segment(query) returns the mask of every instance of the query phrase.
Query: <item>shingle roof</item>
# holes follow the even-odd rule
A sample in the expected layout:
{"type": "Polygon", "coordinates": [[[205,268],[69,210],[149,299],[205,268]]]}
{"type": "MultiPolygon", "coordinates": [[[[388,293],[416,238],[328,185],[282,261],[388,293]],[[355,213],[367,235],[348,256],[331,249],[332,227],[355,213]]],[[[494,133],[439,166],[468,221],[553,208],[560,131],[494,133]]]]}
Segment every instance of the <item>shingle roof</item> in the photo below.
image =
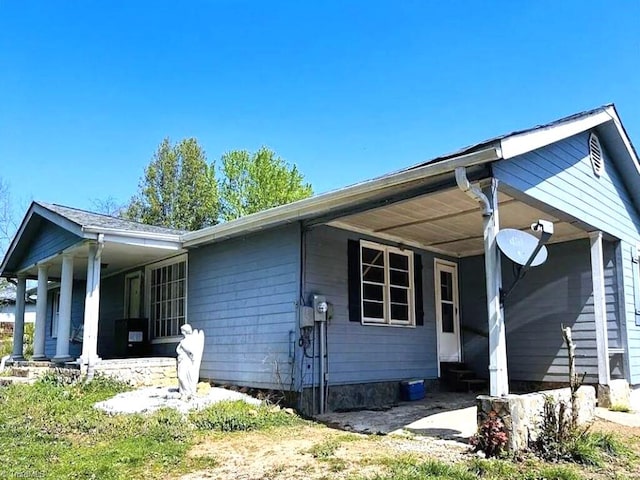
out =
{"type": "Polygon", "coordinates": [[[130,231],[174,235],[178,236],[187,231],[144,224],[107,215],[87,211],[75,208],[41,202],[34,202],[39,205],[83,227],[90,227],[130,231]]]}
{"type": "Polygon", "coordinates": [[[478,143],[470,145],[450,153],[436,157],[401,170],[402,171],[415,169],[433,163],[480,150],[506,138],[518,135],[530,133],[539,130],[550,128],[554,126],[589,116],[602,111],[609,107],[614,107],[614,104],[606,104],[599,107],[577,113],[555,120],[551,122],[524,129],[513,131],[502,135],[496,136],[478,143]]]}

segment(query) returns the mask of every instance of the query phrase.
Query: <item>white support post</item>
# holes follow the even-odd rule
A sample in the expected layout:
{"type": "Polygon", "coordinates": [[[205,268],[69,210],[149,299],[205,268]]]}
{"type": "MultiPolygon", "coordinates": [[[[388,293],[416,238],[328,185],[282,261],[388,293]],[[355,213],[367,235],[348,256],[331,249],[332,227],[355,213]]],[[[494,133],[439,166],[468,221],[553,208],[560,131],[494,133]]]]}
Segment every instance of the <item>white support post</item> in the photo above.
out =
{"type": "Polygon", "coordinates": [[[24,322],[25,304],[26,282],[26,275],[18,274],[17,279],[15,316],[13,334],[13,344],[12,361],[20,361],[24,360],[24,322]]]}
{"type": "Polygon", "coordinates": [[[483,213],[483,224],[487,302],[489,337],[489,356],[490,396],[505,396],[509,394],[506,345],[506,337],[504,319],[504,313],[500,298],[501,294],[502,282],[500,254],[496,240],[496,236],[499,230],[498,200],[497,191],[497,179],[492,179],[490,185],[483,189],[483,192],[491,204],[491,212],[483,213]]]}
{"type": "Polygon", "coordinates": [[[62,262],[61,283],[59,303],[59,314],[56,349],[56,355],[52,360],[57,363],[63,363],[72,360],[69,354],[69,346],[71,326],[71,312],[73,285],[73,267],[74,259],[71,254],[63,254],[62,262]]]}
{"type": "Polygon", "coordinates": [[[593,290],[594,315],[597,350],[598,372],[599,385],[608,385],[610,381],[610,373],[608,347],[607,314],[607,310],[605,294],[604,277],[603,240],[602,231],[590,232],[591,252],[591,266],[593,290]]]}
{"type": "Polygon", "coordinates": [[[97,344],[100,291],[100,273],[101,269],[100,260],[100,250],[101,246],[94,244],[90,244],[87,265],[87,275],[85,305],[83,339],[82,355],[80,360],[82,365],[94,365],[99,359],[97,355],[97,344]]]}
{"type": "Polygon", "coordinates": [[[46,326],[47,300],[48,264],[38,264],[38,271],[37,297],[36,306],[36,316],[34,334],[34,347],[33,360],[45,360],[45,346],[46,326]]]}

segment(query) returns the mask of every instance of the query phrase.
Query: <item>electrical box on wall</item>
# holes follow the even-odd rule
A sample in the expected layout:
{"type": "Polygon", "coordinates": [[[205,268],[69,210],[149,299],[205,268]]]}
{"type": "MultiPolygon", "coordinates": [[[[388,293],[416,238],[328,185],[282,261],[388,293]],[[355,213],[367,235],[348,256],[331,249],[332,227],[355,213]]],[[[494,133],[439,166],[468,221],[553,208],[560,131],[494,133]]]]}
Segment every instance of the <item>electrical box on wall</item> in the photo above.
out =
{"type": "Polygon", "coordinates": [[[310,306],[302,306],[300,316],[300,328],[313,327],[315,322],[314,317],[314,308],[310,306]]]}
{"type": "Polygon", "coordinates": [[[313,295],[312,299],[314,318],[315,322],[326,322],[327,318],[328,305],[325,296],[321,295],[313,295]]]}

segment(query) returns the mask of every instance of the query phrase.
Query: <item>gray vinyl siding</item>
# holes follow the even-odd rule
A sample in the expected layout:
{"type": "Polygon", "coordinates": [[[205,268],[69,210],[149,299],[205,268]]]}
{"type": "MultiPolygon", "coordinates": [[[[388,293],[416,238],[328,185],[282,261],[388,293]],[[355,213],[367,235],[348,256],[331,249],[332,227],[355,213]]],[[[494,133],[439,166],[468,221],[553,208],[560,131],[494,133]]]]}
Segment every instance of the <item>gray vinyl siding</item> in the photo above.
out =
{"type": "Polygon", "coordinates": [[[550,206],[563,212],[595,229],[608,233],[622,241],[622,273],[624,306],[620,310],[625,319],[620,318],[620,324],[627,328],[621,328],[619,339],[627,339],[625,347],[628,357],[629,368],[628,377],[632,384],[640,384],[640,328],[635,325],[635,310],[632,303],[633,295],[633,278],[631,274],[631,249],[640,239],[640,215],[632,203],[622,178],[607,151],[607,147],[603,142],[604,174],[599,178],[594,175],[588,155],[588,131],[513,159],[497,162],[493,166],[494,175],[504,184],[550,206]]]}
{"type": "Polygon", "coordinates": [[[624,285],[624,293],[623,297],[624,305],[624,311],[627,312],[626,319],[626,334],[629,347],[628,354],[628,362],[630,373],[630,383],[636,385],[640,384],[640,326],[636,325],[634,281],[632,269],[639,266],[632,263],[632,255],[635,250],[635,246],[625,242],[621,242],[621,252],[622,274],[624,285]]]}
{"type": "MultiPolygon", "coordinates": [[[[86,285],[85,281],[74,281],[72,293],[71,324],[71,332],[80,327],[84,321],[84,308],[86,293],[86,285]]],[[[50,358],[55,357],[57,339],[52,336],[53,295],[54,291],[59,291],[59,288],[49,290],[47,297],[47,309],[45,339],[45,355],[50,358]]],[[[82,351],[82,342],[70,342],[69,347],[69,355],[75,358],[80,356],[82,351]]]]}
{"type": "MultiPolygon", "coordinates": [[[[510,380],[556,382],[567,381],[568,367],[566,350],[561,332],[562,325],[571,327],[577,348],[576,364],[579,372],[587,372],[586,382],[597,383],[597,354],[590,257],[590,242],[586,239],[549,246],[549,256],[546,263],[529,271],[505,301],[505,322],[506,328],[508,365],[510,380]]],[[[460,259],[461,307],[464,353],[465,361],[481,376],[488,377],[488,351],[486,297],[483,255],[460,259]]],[[[616,274],[615,245],[605,241],[604,257],[605,269],[605,292],[609,338],[614,347],[620,339],[618,292],[615,280],[616,274]]],[[[508,289],[514,278],[511,262],[502,259],[503,286],[508,289]]]]}
{"type": "Polygon", "coordinates": [[[28,267],[39,261],[50,257],[61,252],[67,248],[82,240],[81,238],[66,230],[54,224],[47,221],[42,221],[38,229],[31,239],[25,253],[20,260],[17,270],[28,267]]]}
{"type": "Polygon", "coordinates": [[[289,389],[292,382],[291,373],[293,365],[290,354],[293,350],[292,340],[297,333],[300,259],[300,231],[298,224],[263,232],[246,237],[227,241],[189,251],[188,270],[188,323],[205,332],[205,346],[200,376],[219,382],[261,388],[289,389]]]}
{"type": "MultiPolygon", "coordinates": [[[[321,226],[305,232],[305,266],[304,299],[308,302],[312,294],[323,294],[333,306],[333,317],[327,324],[328,385],[335,385],[402,380],[412,378],[434,379],[438,376],[434,297],[433,254],[421,251],[415,251],[422,255],[423,275],[424,325],[413,328],[382,326],[364,326],[357,322],[349,322],[348,299],[348,278],[347,247],[349,239],[358,240],[362,238],[373,241],[377,239],[326,226],[321,226]]],[[[314,384],[311,372],[315,370],[311,359],[305,358],[302,382],[304,386],[314,384]]]]}

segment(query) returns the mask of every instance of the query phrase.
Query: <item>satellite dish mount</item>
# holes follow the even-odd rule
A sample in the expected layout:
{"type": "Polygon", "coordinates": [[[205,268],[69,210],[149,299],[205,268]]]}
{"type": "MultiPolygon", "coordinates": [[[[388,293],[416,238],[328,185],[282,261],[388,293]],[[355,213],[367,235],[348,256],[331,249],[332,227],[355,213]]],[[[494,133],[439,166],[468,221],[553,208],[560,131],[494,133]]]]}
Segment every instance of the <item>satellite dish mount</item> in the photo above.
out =
{"type": "Polygon", "coordinates": [[[496,239],[498,247],[503,254],[513,262],[519,266],[517,270],[517,276],[509,288],[500,290],[500,301],[503,305],[505,300],[519,282],[531,267],[539,266],[545,262],[548,254],[545,245],[554,233],[554,227],[552,222],[544,220],[539,220],[531,225],[532,231],[541,233],[539,239],[532,235],[523,231],[515,229],[505,229],[498,232],[496,239]]]}

